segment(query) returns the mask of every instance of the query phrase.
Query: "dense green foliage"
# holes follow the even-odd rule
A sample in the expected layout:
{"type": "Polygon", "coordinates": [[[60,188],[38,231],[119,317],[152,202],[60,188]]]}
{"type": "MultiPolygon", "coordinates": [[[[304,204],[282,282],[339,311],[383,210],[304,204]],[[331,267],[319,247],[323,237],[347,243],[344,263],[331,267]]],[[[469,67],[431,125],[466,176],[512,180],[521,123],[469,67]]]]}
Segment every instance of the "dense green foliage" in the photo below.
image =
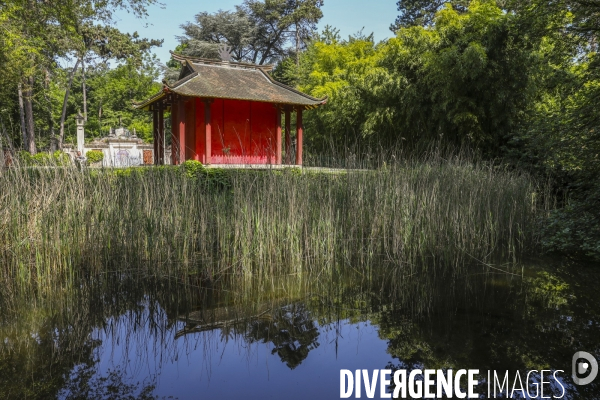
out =
{"type": "MultiPolygon", "coordinates": [[[[70,95],[76,82],[80,93],[111,87],[118,91],[96,100],[99,105],[94,111],[98,113],[104,103],[108,103],[109,118],[116,119],[110,112],[131,114],[129,102],[137,96],[145,97],[149,91],[147,77],[152,82],[156,74],[145,72],[144,61],[148,50],[155,46],[161,45],[162,41],[140,38],[137,33],[124,33],[115,28],[115,11],[130,12],[139,17],[146,15],[148,5],[156,3],[155,0],[86,0],[53,1],[8,0],[0,2],[0,26],[3,37],[0,46],[0,94],[4,100],[0,109],[0,128],[2,147],[20,147],[34,154],[39,149],[60,149],[74,131],[72,118],[81,109],[87,121],[88,100],[84,97],[74,102],[70,95]],[[118,72],[112,76],[107,72],[110,61],[117,62],[118,68],[125,68],[127,78],[131,81],[139,77],[138,82],[124,83],[118,72]],[[103,76],[104,82],[93,81],[98,72],[103,76]],[[119,99],[127,95],[127,104],[118,100],[111,102],[112,97],[119,99]],[[88,73],[92,79],[90,88],[87,84],[88,73]]],[[[147,132],[148,115],[137,115],[137,124],[147,132]]],[[[126,120],[128,127],[132,120],[126,120]]]]}
{"type": "MultiPolygon", "coordinates": [[[[159,71],[156,58],[146,58],[142,64],[137,66],[129,62],[110,68],[104,65],[88,72],[87,83],[88,119],[86,125],[86,137],[90,138],[107,136],[111,128],[122,126],[136,132],[137,136],[148,142],[153,142],[152,129],[152,113],[132,108],[132,100],[141,101],[155,94],[161,89],[161,85],[156,81],[159,76],[159,71]]],[[[78,111],[78,105],[82,104],[83,95],[80,77],[75,81],[68,110],[76,115],[78,111]]],[[[75,130],[73,126],[73,135],[75,130]]]]}
{"type": "Polygon", "coordinates": [[[57,165],[62,166],[71,166],[71,160],[69,156],[61,151],[56,151],[52,153],[41,152],[33,155],[26,151],[20,151],[18,154],[18,160],[22,165],[27,166],[51,166],[53,167],[57,165]]]}
{"type": "Polygon", "coordinates": [[[600,64],[597,56],[598,30],[590,21],[599,15],[600,7],[591,3],[570,2],[552,3],[537,1],[533,3],[481,1],[443,3],[402,0],[398,4],[402,13],[395,27],[395,37],[377,44],[370,35],[359,34],[343,40],[334,28],[328,27],[310,43],[298,66],[289,59],[283,61],[275,72],[278,78],[317,97],[329,96],[328,105],[306,115],[308,154],[345,150],[342,156],[388,151],[399,147],[415,152],[439,142],[472,149],[485,158],[530,171],[542,179],[550,179],[561,200],[551,218],[544,223],[546,249],[600,259],[600,233],[597,228],[600,217],[598,177],[600,173],[600,115],[597,106],[600,95],[600,64]]]}
{"type": "Polygon", "coordinates": [[[328,95],[331,100],[330,104],[307,117],[307,129],[319,132],[321,137],[310,136],[310,140],[352,141],[367,138],[372,142],[389,146],[399,141],[406,144],[430,143],[439,139],[458,145],[467,145],[481,150],[489,156],[498,156],[523,117],[523,111],[531,98],[531,69],[536,66],[532,40],[514,28],[516,16],[504,13],[491,2],[472,1],[467,13],[459,13],[449,7],[436,14],[435,25],[430,28],[418,26],[398,30],[396,37],[376,45],[370,37],[354,37],[342,41],[334,31],[328,30],[304,54],[298,74],[298,83],[301,88],[317,97],[328,95]]]}
{"type": "Polygon", "coordinates": [[[101,162],[104,158],[104,153],[101,151],[95,150],[91,150],[86,152],[85,156],[89,164],[90,163],[96,163],[101,162]]]}

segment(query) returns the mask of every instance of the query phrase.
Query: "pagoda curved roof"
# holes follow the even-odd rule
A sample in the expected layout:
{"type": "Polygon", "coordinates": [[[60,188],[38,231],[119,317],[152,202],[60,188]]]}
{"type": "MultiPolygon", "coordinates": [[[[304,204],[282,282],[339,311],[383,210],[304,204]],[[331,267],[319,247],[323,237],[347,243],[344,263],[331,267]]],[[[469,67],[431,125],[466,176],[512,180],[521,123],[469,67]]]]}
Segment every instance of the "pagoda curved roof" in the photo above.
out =
{"type": "Polygon", "coordinates": [[[134,103],[134,108],[147,109],[153,103],[172,93],[184,96],[203,98],[214,98],[242,100],[273,103],[285,105],[300,106],[306,109],[315,108],[327,102],[327,97],[318,99],[276,81],[267,72],[273,67],[259,65],[209,60],[200,58],[186,57],[172,53],[173,57],[182,63],[182,68],[179,80],[172,84],[164,83],[163,91],[140,103],[134,103]]]}

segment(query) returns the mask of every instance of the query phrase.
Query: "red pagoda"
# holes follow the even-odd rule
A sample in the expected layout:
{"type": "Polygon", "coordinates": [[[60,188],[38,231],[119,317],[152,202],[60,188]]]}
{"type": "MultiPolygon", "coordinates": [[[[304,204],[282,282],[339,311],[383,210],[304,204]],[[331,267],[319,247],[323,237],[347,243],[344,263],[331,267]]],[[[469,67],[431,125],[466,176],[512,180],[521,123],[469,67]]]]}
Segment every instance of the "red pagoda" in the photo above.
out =
{"type": "Polygon", "coordinates": [[[291,127],[291,112],[296,111],[297,123],[295,165],[302,165],[302,143],[303,135],[302,114],[304,110],[313,109],[326,103],[327,98],[317,99],[276,81],[268,73],[273,66],[267,66],[189,57],[171,53],[173,58],[180,62],[182,66],[178,81],[170,85],[165,82],[162,91],[143,102],[134,104],[135,108],[143,109],[153,112],[154,163],[160,165],[165,163],[165,144],[171,143],[171,164],[177,164],[186,160],[196,160],[206,164],[292,164],[291,127]],[[172,127],[171,139],[165,137],[164,111],[171,111],[172,127]],[[285,160],[282,160],[282,113],[285,113],[285,160]]]}

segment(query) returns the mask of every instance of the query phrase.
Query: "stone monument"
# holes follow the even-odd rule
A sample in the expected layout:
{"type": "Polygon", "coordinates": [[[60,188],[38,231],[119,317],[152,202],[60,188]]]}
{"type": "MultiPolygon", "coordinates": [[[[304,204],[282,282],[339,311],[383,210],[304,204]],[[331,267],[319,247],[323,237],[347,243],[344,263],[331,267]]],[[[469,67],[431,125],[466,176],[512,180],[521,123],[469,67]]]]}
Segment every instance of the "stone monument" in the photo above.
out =
{"type": "Polygon", "coordinates": [[[76,119],[77,131],[76,136],[77,134],[77,153],[78,151],[80,156],[85,156],[84,149],[85,151],[84,130],[84,118],[79,111],[76,119]]]}

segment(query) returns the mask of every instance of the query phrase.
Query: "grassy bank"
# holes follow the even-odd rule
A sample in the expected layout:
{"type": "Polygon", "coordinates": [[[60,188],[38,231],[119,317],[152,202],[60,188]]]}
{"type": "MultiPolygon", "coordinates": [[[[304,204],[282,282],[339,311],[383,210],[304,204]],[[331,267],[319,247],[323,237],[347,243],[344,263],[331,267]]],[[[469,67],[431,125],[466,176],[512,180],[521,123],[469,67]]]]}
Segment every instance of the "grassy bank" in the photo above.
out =
{"type": "Polygon", "coordinates": [[[328,273],[334,266],[368,271],[374,266],[394,266],[400,275],[454,273],[476,263],[486,263],[498,257],[510,261],[524,252],[536,250],[535,220],[544,210],[540,188],[525,175],[464,160],[431,157],[427,159],[399,162],[377,170],[344,172],[338,174],[302,173],[297,170],[271,171],[207,170],[191,162],[184,166],[122,170],[89,170],[67,167],[10,168],[0,171],[0,281],[5,295],[19,291],[47,291],[86,276],[115,271],[131,271],[151,275],[192,275],[205,282],[225,277],[248,279],[287,274],[328,273]]]}

